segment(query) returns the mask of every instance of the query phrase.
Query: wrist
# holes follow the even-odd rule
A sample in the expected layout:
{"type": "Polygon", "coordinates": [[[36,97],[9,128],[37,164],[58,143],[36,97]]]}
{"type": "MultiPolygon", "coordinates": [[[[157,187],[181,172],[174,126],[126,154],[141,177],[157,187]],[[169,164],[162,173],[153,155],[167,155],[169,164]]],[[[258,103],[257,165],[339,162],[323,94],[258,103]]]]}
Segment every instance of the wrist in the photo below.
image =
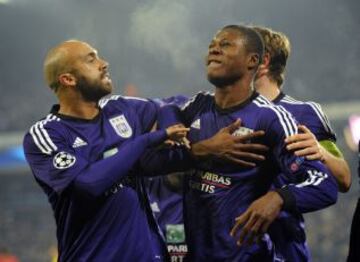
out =
{"type": "Polygon", "coordinates": [[[285,186],[282,188],[278,188],[274,190],[282,199],[283,201],[282,206],[282,210],[287,211],[295,211],[296,209],[296,201],[295,197],[291,191],[290,191],[289,187],[285,186]]]}
{"type": "Polygon", "coordinates": [[[211,147],[209,141],[210,140],[205,140],[198,142],[191,145],[191,147],[190,151],[192,156],[196,158],[199,158],[208,157],[212,155],[211,151],[211,147]]]}

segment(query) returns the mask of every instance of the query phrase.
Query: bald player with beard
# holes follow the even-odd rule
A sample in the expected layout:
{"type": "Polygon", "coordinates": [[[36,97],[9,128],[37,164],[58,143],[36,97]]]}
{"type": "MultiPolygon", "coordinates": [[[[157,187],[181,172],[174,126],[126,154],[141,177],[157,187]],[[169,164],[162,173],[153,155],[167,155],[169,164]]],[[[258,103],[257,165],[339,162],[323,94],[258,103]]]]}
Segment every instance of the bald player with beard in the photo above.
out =
{"type": "Polygon", "coordinates": [[[32,126],[25,136],[23,144],[26,158],[37,182],[46,194],[54,212],[57,228],[59,261],[164,261],[166,249],[149,211],[137,163],[140,157],[146,150],[158,145],[169,138],[176,140],[185,136],[187,129],[175,126],[149,133],[156,120],[159,109],[156,104],[145,99],[117,96],[103,97],[110,94],[113,89],[107,62],[98,56],[98,51],[85,42],[71,40],[60,44],[49,51],[44,62],[44,73],[47,84],[54,91],[59,103],[52,108],[50,113],[32,126]]]}

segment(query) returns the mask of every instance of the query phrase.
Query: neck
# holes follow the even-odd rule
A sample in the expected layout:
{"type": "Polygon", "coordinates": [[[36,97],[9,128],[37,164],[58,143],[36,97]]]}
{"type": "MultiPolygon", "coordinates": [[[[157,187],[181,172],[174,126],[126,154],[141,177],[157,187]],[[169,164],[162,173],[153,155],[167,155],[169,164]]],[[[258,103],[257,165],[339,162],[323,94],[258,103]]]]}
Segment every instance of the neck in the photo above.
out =
{"type": "Polygon", "coordinates": [[[252,81],[252,77],[250,76],[244,76],[243,78],[232,84],[224,87],[216,87],[215,94],[215,101],[218,107],[223,108],[223,109],[232,107],[237,105],[240,104],[245,101],[251,96],[253,92],[252,81]]]}
{"type": "Polygon", "coordinates": [[[264,75],[256,80],[254,84],[255,84],[255,88],[257,92],[264,96],[271,101],[272,101],[281,93],[280,88],[277,84],[277,83],[271,80],[268,76],[264,75]]]}
{"type": "Polygon", "coordinates": [[[63,115],[90,120],[97,116],[99,112],[98,102],[91,102],[85,101],[79,93],[73,93],[71,94],[58,94],[58,96],[60,107],[58,114],[59,113],[63,115]]]}

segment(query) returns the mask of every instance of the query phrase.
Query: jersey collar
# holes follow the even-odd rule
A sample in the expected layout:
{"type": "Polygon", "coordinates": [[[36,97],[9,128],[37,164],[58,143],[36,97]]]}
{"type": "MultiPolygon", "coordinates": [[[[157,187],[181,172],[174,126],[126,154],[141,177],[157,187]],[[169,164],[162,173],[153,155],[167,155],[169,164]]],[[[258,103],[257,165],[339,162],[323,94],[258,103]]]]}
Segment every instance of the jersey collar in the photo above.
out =
{"type": "Polygon", "coordinates": [[[253,100],[260,94],[255,91],[254,91],[250,97],[244,101],[239,104],[236,105],[225,109],[218,106],[215,102],[215,96],[213,102],[214,100],[215,107],[218,112],[222,114],[226,114],[235,112],[249,104],[253,100]]]}
{"type": "Polygon", "coordinates": [[[276,104],[280,102],[285,96],[286,95],[282,92],[280,92],[278,96],[270,102],[272,102],[272,103],[276,104]]]}
{"type": "MultiPolygon", "coordinates": [[[[100,113],[97,115],[92,119],[85,119],[71,116],[65,115],[58,113],[59,109],[60,109],[60,105],[59,104],[54,104],[49,112],[64,120],[69,120],[78,122],[89,123],[97,122],[100,117],[101,114],[100,113]]],[[[100,110],[101,112],[101,109],[100,110]]]]}

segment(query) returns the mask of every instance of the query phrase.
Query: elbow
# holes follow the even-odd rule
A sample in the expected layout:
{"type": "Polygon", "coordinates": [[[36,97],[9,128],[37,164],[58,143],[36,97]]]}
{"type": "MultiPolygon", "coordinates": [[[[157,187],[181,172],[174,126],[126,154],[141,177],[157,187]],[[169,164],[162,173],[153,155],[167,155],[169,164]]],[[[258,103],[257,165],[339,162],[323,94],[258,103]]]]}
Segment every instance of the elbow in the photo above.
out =
{"type": "Polygon", "coordinates": [[[351,186],[351,178],[350,175],[348,179],[344,178],[344,179],[338,181],[338,186],[339,192],[344,193],[348,192],[350,190],[351,186]]]}

